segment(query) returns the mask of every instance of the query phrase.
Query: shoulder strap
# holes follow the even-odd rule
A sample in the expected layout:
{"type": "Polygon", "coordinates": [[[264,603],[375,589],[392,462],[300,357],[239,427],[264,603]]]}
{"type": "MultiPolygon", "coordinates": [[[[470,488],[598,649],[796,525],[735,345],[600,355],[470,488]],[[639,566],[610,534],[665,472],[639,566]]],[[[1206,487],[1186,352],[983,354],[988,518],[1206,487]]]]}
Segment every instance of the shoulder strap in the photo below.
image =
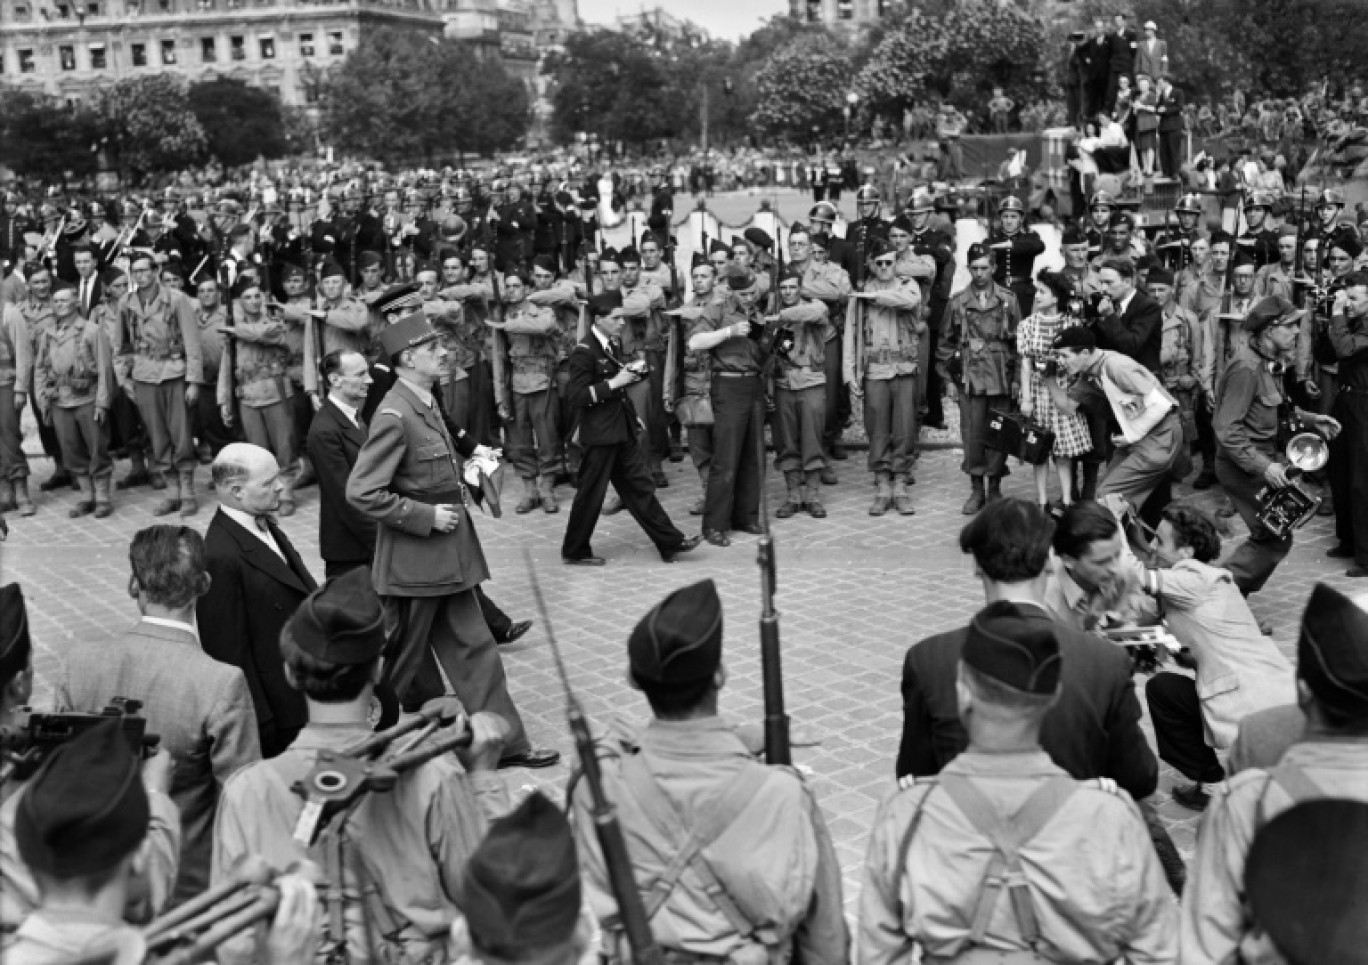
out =
{"type": "Polygon", "coordinates": [[[921,788],[921,794],[916,803],[912,817],[901,839],[897,859],[896,873],[892,879],[895,890],[904,879],[908,855],[923,814],[926,802],[938,783],[938,777],[915,778],[911,785],[904,785],[905,789],[921,788]]]}
{"type": "Polygon", "coordinates": [[[1323,798],[1327,796],[1325,791],[1311,779],[1309,775],[1298,765],[1284,760],[1267,771],[1269,779],[1260,798],[1257,817],[1257,827],[1262,827],[1271,818],[1267,811],[1267,797],[1269,788],[1276,783],[1292,800],[1293,804],[1299,804],[1310,800],[1323,798]]]}
{"type": "Polygon", "coordinates": [[[941,776],[941,784],[954,802],[979,832],[990,839],[996,851],[990,862],[974,913],[971,928],[971,944],[982,944],[999,897],[1004,889],[1008,891],[1021,937],[1033,951],[1039,940],[1040,931],[1030,894],[1021,868],[1019,853],[1053,818],[1078,788],[1078,783],[1068,776],[1050,777],[1031,794],[1015,814],[1005,818],[991,801],[965,776],[952,774],[941,776]]]}
{"type": "Polygon", "coordinates": [[[648,919],[653,918],[665,904],[685,871],[691,868],[698,876],[706,892],[737,933],[745,937],[754,936],[759,929],[735,903],[702,852],[730,826],[775,773],[763,765],[744,768],[687,823],[659,785],[642,752],[622,758],[622,773],[626,788],[654,827],[666,837],[676,854],[646,890],[645,902],[648,919]]]}

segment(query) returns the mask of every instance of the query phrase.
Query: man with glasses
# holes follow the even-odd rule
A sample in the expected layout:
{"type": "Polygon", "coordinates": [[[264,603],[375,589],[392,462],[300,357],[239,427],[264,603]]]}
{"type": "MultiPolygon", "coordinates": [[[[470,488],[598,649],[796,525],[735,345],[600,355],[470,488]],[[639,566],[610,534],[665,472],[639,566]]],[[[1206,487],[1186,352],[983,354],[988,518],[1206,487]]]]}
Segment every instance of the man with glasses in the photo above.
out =
{"type": "Polygon", "coordinates": [[[167,485],[166,496],[153,508],[153,515],[162,516],[178,511],[183,516],[193,515],[199,510],[194,487],[195,453],[190,428],[189,410],[195,407],[203,382],[202,355],[193,303],[158,284],[153,255],[138,252],[131,261],[134,288],[120,304],[120,323],[113,348],[120,384],[134,396],[152,442],[152,471],[162,474],[167,485]]]}
{"type": "Polygon", "coordinates": [[[898,277],[896,270],[898,257],[889,241],[878,240],[872,252],[873,276],[851,295],[844,335],[844,378],[853,396],[863,398],[864,422],[869,441],[868,470],[874,474],[876,491],[868,513],[880,517],[894,506],[902,516],[916,513],[908,487],[915,482],[912,469],[919,437],[918,369],[927,362],[920,355],[926,324],[921,312],[922,296],[917,282],[911,277],[898,277]]]}
{"type": "Polygon", "coordinates": [[[972,493],[962,508],[963,515],[974,515],[990,500],[1001,499],[1000,481],[1007,473],[1006,453],[984,445],[990,410],[1008,411],[1019,387],[1016,379],[1019,368],[1015,361],[1016,329],[1022,317],[1014,293],[994,281],[995,264],[992,251],[982,244],[974,244],[967,253],[971,284],[950,299],[938,359],[946,379],[952,383],[951,394],[959,397],[961,433],[964,456],[961,468],[970,478],[972,493]]]}

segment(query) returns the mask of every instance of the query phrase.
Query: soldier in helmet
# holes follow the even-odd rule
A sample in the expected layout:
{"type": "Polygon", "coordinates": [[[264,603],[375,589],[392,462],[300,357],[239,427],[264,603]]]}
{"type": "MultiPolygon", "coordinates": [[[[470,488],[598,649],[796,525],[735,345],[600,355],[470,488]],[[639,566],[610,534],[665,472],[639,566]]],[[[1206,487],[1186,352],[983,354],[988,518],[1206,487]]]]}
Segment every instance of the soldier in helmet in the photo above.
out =
{"type": "Polygon", "coordinates": [[[834,234],[834,226],[837,216],[837,210],[830,202],[820,201],[810,208],[809,217],[812,235],[824,235],[827,239],[825,250],[829,262],[845,269],[852,245],[846,238],[838,237],[834,234]]]}
{"type": "Polygon", "coordinates": [[[650,176],[652,187],[652,199],[648,226],[657,238],[668,239],[671,233],[674,201],[665,170],[658,166],[651,169],[650,176]]]}
{"type": "Polygon", "coordinates": [[[1340,221],[1345,204],[1343,194],[1339,190],[1327,188],[1320,192],[1315,205],[1316,224],[1307,232],[1307,239],[1317,239],[1320,243],[1321,265],[1327,264],[1330,248],[1335,242],[1345,239],[1357,240],[1357,232],[1353,226],[1340,221]]]}
{"type": "Polygon", "coordinates": [[[1115,200],[1107,191],[1098,191],[1090,199],[1088,209],[1088,222],[1086,234],[1090,259],[1100,256],[1105,247],[1115,206],[1115,200]]]}
{"type": "MultiPolygon", "coordinates": [[[[877,241],[888,241],[889,224],[881,215],[881,195],[873,185],[863,185],[856,192],[857,220],[847,225],[846,238],[847,248],[840,263],[856,286],[863,282],[867,273],[869,257],[877,241]]],[[[836,260],[833,251],[832,260],[836,260]]]]}
{"type": "Polygon", "coordinates": [[[1173,208],[1177,221],[1177,227],[1169,226],[1156,238],[1155,249],[1164,266],[1176,274],[1188,268],[1192,261],[1192,242],[1202,236],[1200,225],[1202,210],[1200,197],[1194,193],[1188,193],[1181,196],[1173,208]]]}
{"type": "Polygon", "coordinates": [[[985,243],[988,249],[995,253],[994,282],[1014,293],[1022,316],[1030,314],[1034,298],[1035,285],[1033,271],[1035,258],[1045,252],[1045,244],[1036,233],[1023,227],[1024,207],[1019,198],[1009,195],[1000,203],[998,227],[989,235],[985,243]]]}
{"type": "Polygon", "coordinates": [[[1236,238],[1237,250],[1246,252],[1253,256],[1257,270],[1278,260],[1277,233],[1267,226],[1266,221],[1273,204],[1272,195],[1263,191],[1255,191],[1246,198],[1244,212],[1247,230],[1236,238]]]}
{"type": "Polygon", "coordinates": [[[930,255],[936,266],[936,274],[925,293],[924,314],[929,330],[927,361],[920,374],[923,381],[922,393],[926,410],[925,424],[932,428],[944,428],[944,416],[942,404],[943,386],[938,372],[931,360],[936,359],[945,309],[949,299],[955,270],[953,226],[949,234],[932,221],[937,204],[930,192],[923,187],[913,191],[905,210],[912,227],[911,250],[920,255],[930,255]]]}

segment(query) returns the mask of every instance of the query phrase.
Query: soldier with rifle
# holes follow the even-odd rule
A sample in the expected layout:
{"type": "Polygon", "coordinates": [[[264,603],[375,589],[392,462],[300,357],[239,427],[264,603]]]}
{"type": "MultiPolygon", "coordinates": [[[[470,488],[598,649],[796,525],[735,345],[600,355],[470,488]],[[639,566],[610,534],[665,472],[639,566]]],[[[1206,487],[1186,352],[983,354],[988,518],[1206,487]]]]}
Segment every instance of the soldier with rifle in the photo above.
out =
{"type": "Polygon", "coordinates": [[[1163,265],[1176,274],[1192,265],[1192,242],[1202,236],[1200,224],[1203,212],[1201,200],[1197,194],[1189,193],[1181,196],[1175,204],[1173,214],[1176,218],[1176,226],[1166,220],[1165,229],[1155,240],[1155,250],[1163,265]]]}

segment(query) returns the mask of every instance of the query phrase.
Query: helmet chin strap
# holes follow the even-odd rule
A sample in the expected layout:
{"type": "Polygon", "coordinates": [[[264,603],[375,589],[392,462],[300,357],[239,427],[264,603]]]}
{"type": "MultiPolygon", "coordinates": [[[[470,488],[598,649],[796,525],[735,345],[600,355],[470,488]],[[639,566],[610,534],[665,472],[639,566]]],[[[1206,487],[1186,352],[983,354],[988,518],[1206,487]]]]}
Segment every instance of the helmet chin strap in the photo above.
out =
{"type": "Polygon", "coordinates": [[[1256,336],[1250,340],[1249,346],[1264,362],[1270,373],[1279,378],[1284,375],[1288,367],[1284,361],[1274,356],[1270,356],[1263,351],[1259,344],[1260,339],[1256,336]]]}

